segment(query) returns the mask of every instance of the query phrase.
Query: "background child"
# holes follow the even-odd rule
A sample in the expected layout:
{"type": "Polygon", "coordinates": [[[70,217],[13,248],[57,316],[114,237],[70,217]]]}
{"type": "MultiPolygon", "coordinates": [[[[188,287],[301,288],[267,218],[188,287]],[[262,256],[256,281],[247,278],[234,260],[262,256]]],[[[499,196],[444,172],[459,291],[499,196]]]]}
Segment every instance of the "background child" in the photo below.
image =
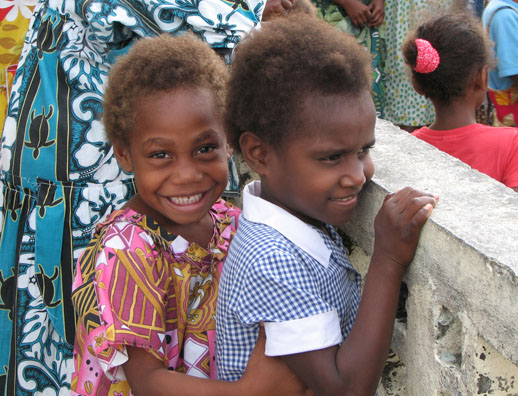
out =
{"type": "Polygon", "coordinates": [[[483,13],[482,18],[484,27],[489,31],[490,37],[495,45],[495,53],[497,60],[496,67],[490,70],[489,77],[489,94],[492,102],[495,108],[496,116],[494,122],[495,126],[518,126],[518,5],[518,0],[491,0],[483,13]]]}
{"type": "Polygon", "coordinates": [[[518,130],[514,128],[499,128],[483,125],[476,122],[476,109],[480,107],[486,95],[489,68],[492,62],[489,40],[479,20],[464,13],[457,13],[452,15],[436,16],[416,29],[405,43],[403,49],[404,60],[412,69],[412,78],[414,87],[417,92],[431,99],[436,111],[436,120],[428,127],[423,127],[412,134],[436,147],[512,188],[518,191],[518,130]]]}
{"type": "Polygon", "coordinates": [[[79,319],[74,353],[75,371],[71,387],[79,394],[112,395],[146,394],[223,395],[252,393],[259,394],[297,394],[303,387],[295,380],[280,382],[290,371],[277,361],[261,361],[261,350],[256,355],[260,362],[253,361],[254,373],[240,384],[206,380],[217,378],[215,363],[215,308],[220,274],[230,241],[236,230],[239,210],[219,198],[227,183],[227,160],[230,155],[222,124],[222,115],[227,77],[226,66],[207,45],[191,36],[172,37],[165,35],[157,38],[140,40],[129,53],[118,61],[110,76],[106,94],[104,118],[107,133],[122,169],[134,174],[138,193],[120,210],[116,211],[97,227],[95,235],[78,262],[72,298],[79,319]]]}
{"type": "Polygon", "coordinates": [[[421,228],[432,211],[437,197],[408,188],[388,195],[375,221],[376,241],[363,295],[360,303],[360,277],[349,262],[340,237],[333,227],[349,220],[364,185],[372,177],[374,169],[369,152],[374,143],[375,110],[370,91],[371,81],[370,57],[354,39],[317,19],[305,16],[293,17],[271,22],[241,43],[233,66],[226,111],[226,122],[231,142],[261,179],[246,186],[243,196],[243,214],[223,271],[216,318],[217,328],[218,367],[221,379],[238,380],[242,375],[258,334],[260,322],[264,322],[266,333],[266,355],[281,357],[315,394],[366,395],[375,393],[389,347],[402,277],[415,252],[421,228]]]}

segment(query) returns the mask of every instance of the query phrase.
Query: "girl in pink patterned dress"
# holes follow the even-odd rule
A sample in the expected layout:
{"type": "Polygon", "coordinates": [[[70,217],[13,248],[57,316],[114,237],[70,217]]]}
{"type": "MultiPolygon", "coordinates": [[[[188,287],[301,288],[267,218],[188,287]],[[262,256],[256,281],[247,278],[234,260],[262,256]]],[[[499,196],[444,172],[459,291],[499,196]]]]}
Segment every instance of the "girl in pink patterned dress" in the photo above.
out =
{"type": "Polygon", "coordinates": [[[75,370],[72,380],[73,394],[122,396],[144,394],[215,395],[267,394],[294,395],[304,393],[302,385],[280,362],[264,357],[264,343],[258,342],[255,355],[249,363],[249,375],[237,382],[218,381],[215,363],[215,313],[219,279],[230,241],[235,233],[240,210],[219,198],[229,180],[227,162],[230,154],[221,118],[224,103],[227,72],[225,65],[207,45],[188,35],[178,37],[164,36],[140,40],[127,55],[121,57],[111,72],[105,98],[104,124],[118,161],[125,171],[134,173],[138,193],[120,210],[116,211],[97,227],[93,239],[79,259],[73,286],[72,298],[78,319],[74,356],[75,370]]]}

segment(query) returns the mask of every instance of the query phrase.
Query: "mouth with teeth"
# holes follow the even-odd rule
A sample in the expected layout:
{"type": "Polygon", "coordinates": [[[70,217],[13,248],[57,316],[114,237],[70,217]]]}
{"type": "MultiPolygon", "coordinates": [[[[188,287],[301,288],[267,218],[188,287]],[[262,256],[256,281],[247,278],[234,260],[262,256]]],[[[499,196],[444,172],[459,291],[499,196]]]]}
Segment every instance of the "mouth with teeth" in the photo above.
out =
{"type": "Polygon", "coordinates": [[[340,208],[340,210],[347,210],[351,209],[356,206],[358,198],[358,194],[353,194],[344,197],[340,197],[330,198],[330,202],[340,208]]]}
{"type": "Polygon", "coordinates": [[[196,203],[200,201],[203,196],[202,192],[197,194],[189,196],[187,196],[169,197],[169,200],[173,203],[177,205],[188,205],[196,203]]]}
{"type": "Polygon", "coordinates": [[[353,200],[358,196],[356,195],[350,195],[350,196],[339,198],[331,198],[332,201],[345,202],[347,202],[353,200]]]}

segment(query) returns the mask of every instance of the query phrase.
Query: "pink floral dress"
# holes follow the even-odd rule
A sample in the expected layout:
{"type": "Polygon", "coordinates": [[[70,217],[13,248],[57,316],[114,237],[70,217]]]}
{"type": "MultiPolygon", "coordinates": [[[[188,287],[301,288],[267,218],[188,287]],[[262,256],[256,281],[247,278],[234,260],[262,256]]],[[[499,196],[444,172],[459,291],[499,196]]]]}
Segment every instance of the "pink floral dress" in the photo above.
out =
{"type": "Polygon", "coordinates": [[[240,210],[222,200],[217,200],[210,212],[214,221],[214,234],[208,249],[169,234],[151,219],[128,208],[113,212],[105,222],[97,226],[94,237],[79,259],[73,286],[72,299],[78,318],[74,355],[75,371],[72,378],[72,394],[123,396],[132,395],[121,367],[128,359],[126,345],[144,348],[170,369],[203,378],[218,378],[215,363],[215,317],[219,279],[230,241],[236,230],[240,210]]]}

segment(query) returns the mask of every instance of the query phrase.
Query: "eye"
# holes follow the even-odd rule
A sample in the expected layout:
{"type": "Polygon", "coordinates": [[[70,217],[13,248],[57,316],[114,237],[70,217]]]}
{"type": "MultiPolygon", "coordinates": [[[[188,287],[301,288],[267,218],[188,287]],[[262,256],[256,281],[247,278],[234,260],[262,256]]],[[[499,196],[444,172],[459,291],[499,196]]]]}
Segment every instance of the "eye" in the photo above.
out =
{"type": "Polygon", "coordinates": [[[217,150],[217,145],[211,144],[207,144],[199,147],[197,151],[197,154],[207,154],[213,152],[216,148],[217,150]]]}
{"type": "Polygon", "coordinates": [[[149,155],[150,158],[162,159],[169,158],[169,154],[166,152],[156,152],[149,155]]]}
{"type": "Polygon", "coordinates": [[[339,153],[335,153],[321,158],[321,161],[325,162],[332,163],[336,162],[340,160],[342,156],[343,155],[339,153]]]}
{"type": "Polygon", "coordinates": [[[359,153],[360,156],[363,155],[369,154],[371,149],[374,148],[374,145],[371,145],[367,146],[361,149],[359,153]]]}

